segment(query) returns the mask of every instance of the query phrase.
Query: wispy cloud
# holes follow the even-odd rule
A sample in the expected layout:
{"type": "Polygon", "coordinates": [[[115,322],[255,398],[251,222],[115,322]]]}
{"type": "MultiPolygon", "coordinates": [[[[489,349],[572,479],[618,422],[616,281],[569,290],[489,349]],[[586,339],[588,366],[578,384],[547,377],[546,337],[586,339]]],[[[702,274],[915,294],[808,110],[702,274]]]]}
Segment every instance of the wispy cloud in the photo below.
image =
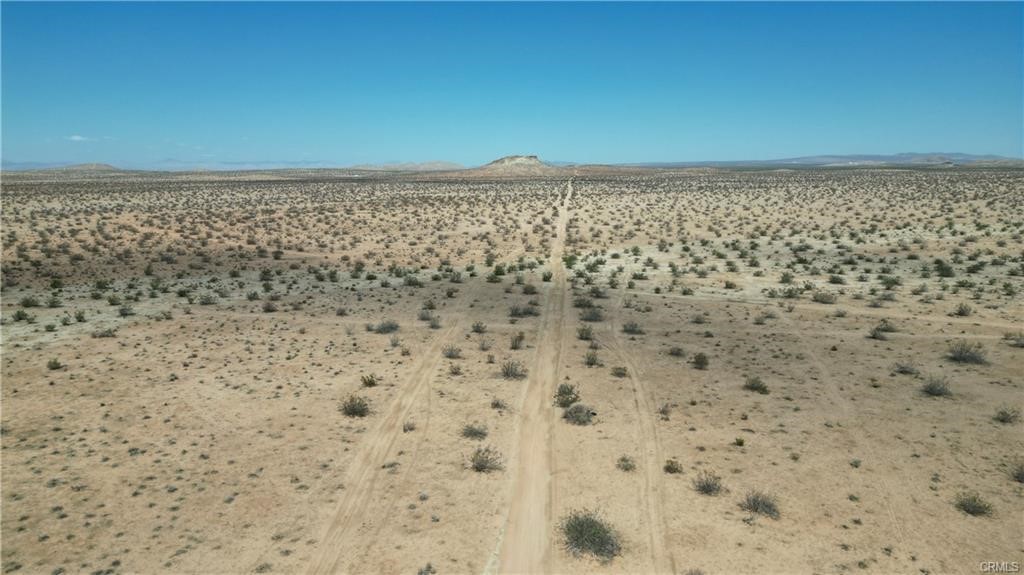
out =
{"type": "Polygon", "coordinates": [[[92,138],[76,134],[65,137],[65,139],[69,141],[76,142],[82,142],[95,141],[95,138],[92,138]]]}

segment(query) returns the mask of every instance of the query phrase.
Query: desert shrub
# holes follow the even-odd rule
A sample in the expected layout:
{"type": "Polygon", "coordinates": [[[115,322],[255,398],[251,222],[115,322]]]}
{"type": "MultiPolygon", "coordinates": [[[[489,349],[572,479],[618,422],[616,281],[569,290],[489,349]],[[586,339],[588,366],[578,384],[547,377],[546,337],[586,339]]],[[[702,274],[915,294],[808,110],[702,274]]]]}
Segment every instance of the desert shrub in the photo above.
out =
{"type": "Polygon", "coordinates": [[[752,490],[746,494],[743,500],[740,504],[740,508],[749,512],[764,515],[773,519],[778,519],[780,515],[775,497],[760,491],[752,490]]]}
{"type": "Polygon", "coordinates": [[[589,341],[593,339],[593,328],[590,326],[582,326],[577,329],[577,338],[585,341],[589,341]]]}
{"type": "Polygon", "coordinates": [[[468,439],[479,440],[485,439],[489,433],[486,427],[480,424],[466,424],[461,431],[461,436],[468,439]]]}
{"type": "Polygon", "coordinates": [[[623,324],[622,329],[623,332],[628,334],[635,335],[643,334],[645,332],[642,328],[638,323],[634,321],[630,321],[623,324]]]}
{"type": "Polygon", "coordinates": [[[893,373],[905,375],[912,375],[914,376],[919,375],[919,370],[913,363],[907,362],[897,362],[893,364],[892,369],[893,373]]]}
{"type": "Polygon", "coordinates": [[[954,310],[953,314],[954,316],[965,317],[972,315],[973,309],[970,305],[964,302],[960,302],[954,310]]]}
{"type": "Polygon", "coordinates": [[[493,398],[489,406],[493,409],[502,410],[507,409],[507,404],[502,400],[497,398],[493,398]]]}
{"type": "Polygon", "coordinates": [[[507,379],[519,379],[525,377],[527,372],[522,363],[513,360],[509,360],[502,363],[501,368],[502,376],[507,379]]]}
{"type": "Polygon", "coordinates": [[[366,398],[355,395],[350,395],[342,404],[340,408],[343,414],[349,417],[366,417],[369,413],[369,403],[366,398]]]}
{"type": "Polygon", "coordinates": [[[571,424],[583,426],[591,423],[593,418],[594,412],[589,406],[578,402],[569,406],[563,413],[563,418],[571,424]]]}
{"type": "Polygon", "coordinates": [[[478,321],[473,323],[472,328],[472,332],[475,333],[481,334],[486,332],[487,328],[486,324],[480,321],[478,321]]]}
{"type": "Polygon", "coordinates": [[[957,494],[955,501],[955,506],[966,514],[973,516],[987,516],[992,514],[993,508],[991,504],[986,501],[976,492],[962,492],[957,494]]]}
{"type": "Polygon", "coordinates": [[[538,315],[539,313],[535,307],[527,305],[514,305],[510,307],[510,316],[514,318],[520,318],[538,315]]]}
{"type": "Polygon", "coordinates": [[[581,313],[580,318],[582,321],[591,322],[596,322],[603,321],[604,317],[600,309],[595,307],[592,307],[585,310],[581,313]]]}
{"type": "Polygon", "coordinates": [[[697,369],[703,370],[707,369],[709,363],[709,359],[707,355],[703,353],[696,353],[692,360],[693,367],[697,369]]]}
{"type": "Polygon", "coordinates": [[[1009,474],[1011,478],[1015,481],[1020,483],[1024,483],[1024,461],[1018,461],[1011,464],[1009,474]]]}
{"type": "Polygon", "coordinates": [[[984,364],[987,362],[986,357],[986,353],[981,342],[976,342],[972,343],[962,339],[954,341],[949,347],[948,352],[949,359],[959,363],[984,364]]]}
{"type": "Polygon", "coordinates": [[[1007,342],[1013,347],[1024,348],[1024,331],[1017,331],[1019,332],[1007,333],[1003,334],[1003,340],[1007,342]]]}
{"type": "Polygon", "coordinates": [[[685,352],[680,346],[674,346],[669,349],[668,354],[674,357],[685,357],[685,352]]]}
{"type": "Polygon", "coordinates": [[[757,376],[748,376],[743,386],[743,389],[764,395],[769,393],[768,386],[757,376]]]}
{"type": "Polygon", "coordinates": [[[999,409],[994,418],[998,422],[1006,424],[1013,424],[1019,421],[1021,413],[1019,409],[1006,406],[999,409]]]}
{"type": "Polygon", "coordinates": [[[670,474],[679,474],[683,472],[683,466],[678,460],[674,459],[667,459],[663,467],[664,472],[670,474]]]}
{"type": "Polygon", "coordinates": [[[451,359],[459,359],[461,356],[461,349],[454,345],[449,344],[443,347],[442,351],[442,355],[446,358],[451,359]]]}
{"type": "Polygon", "coordinates": [[[470,465],[473,470],[480,473],[487,473],[494,471],[501,470],[503,466],[500,453],[489,446],[477,448],[470,457],[470,465]]]}
{"type": "Polygon", "coordinates": [[[278,311],[278,306],[272,301],[265,301],[262,306],[262,311],[266,313],[272,313],[278,311]]]}
{"type": "Polygon", "coordinates": [[[951,396],[952,394],[947,381],[944,377],[936,376],[929,376],[926,380],[921,389],[924,394],[934,397],[944,397],[951,396]]]}
{"type": "Polygon", "coordinates": [[[29,308],[38,307],[41,305],[37,297],[31,296],[27,296],[22,298],[19,302],[20,306],[24,308],[29,308]]]}
{"type": "Polygon", "coordinates": [[[616,467],[621,470],[626,472],[630,472],[635,470],[636,466],[635,461],[631,457],[626,455],[622,455],[616,462],[616,467]]]}
{"type": "Polygon", "coordinates": [[[399,330],[400,328],[399,324],[393,320],[384,320],[375,326],[374,331],[378,334],[388,334],[393,333],[399,330]]]}
{"type": "Polygon", "coordinates": [[[626,367],[617,366],[612,368],[611,372],[614,377],[623,378],[628,376],[628,371],[626,367]]]}
{"type": "Polygon", "coordinates": [[[55,358],[48,361],[47,365],[48,369],[52,370],[56,370],[60,369],[65,366],[57,359],[55,358]]]}
{"type": "Polygon", "coordinates": [[[820,291],[816,291],[812,296],[812,301],[816,303],[827,304],[834,304],[837,300],[837,296],[832,293],[820,291]]]}
{"type": "Polygon", "coordinates": [[[524,332],[519,332],[511,336],[510,343],[510,348],[513,350],[517,350],[522,349],[523,344],[526,336],[524,332]]]}
{"type": "Polygon", "coordinates": [[[378,385],[378,381],[377,377],[373,374],[370,374],[361,376],[361,382],[364,387],[374,387],[378,385]]]}
{"type": "Polygon", "coordinates": [[[705,495],[715,495],[721,492],[722,486],[722,482],[721,477],[711,471],[702,470],[693,481],[693,485],[696,491],[705,495]]]}
{"type": "Polygon", "coordinates": [[[595,512],[587,510],[572,510],[561,520],[560,529],[564,538],[566,549],[575,556],[590,554],[602,561],[607,562],[621,553],[620,536],[612,527],[595,512]]]}
{"type": "Polygon", "coordinates": [[[563,383],[558,386],[555,397],[555,404],[561,408],[567,408],[581,399],[575,385],[563,383]]]}
{"type": "Polygon", "coordinates": [[[101,330],[98,330],[92,333],[92,337],[97,338],[111,338],[116,337],[116,329],[112,328],[106,328],[101,330]]]}
{"type": "Polygon", "coordinates": [[[599,357],[596,351],[590,350],[585,354],[584,359],[584,364],[589,367],[594,367],[600,364],[599,357]]]}

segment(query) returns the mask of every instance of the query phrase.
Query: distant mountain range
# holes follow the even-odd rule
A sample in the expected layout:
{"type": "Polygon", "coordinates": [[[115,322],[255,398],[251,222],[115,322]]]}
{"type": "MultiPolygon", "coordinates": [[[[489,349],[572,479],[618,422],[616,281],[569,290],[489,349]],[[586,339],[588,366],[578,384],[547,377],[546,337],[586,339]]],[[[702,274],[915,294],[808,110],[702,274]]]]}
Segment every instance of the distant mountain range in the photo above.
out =
{"type": "Polygon", "coordinates": [[[623,164],[638,167],[670,168],[677,167],[738,167],[755,166],[832,167],[855,166],[896,166],[919,165],[979,165],[983,164],[1024,166],[1024,160],[992,155],[977,155],[961,153],[902,153],[889,155],[825,155],[766,160],[722,161],[641,163],[623,164]]]}
{"type": "MultiPolygon", "coordinates": [[[[724,161],[651,162],[611,164],[599,164],[609,168],[620,167],[662,169],[708,167],[728,168],[759,167],[772,168],[926,166],[1024,167],[1024,160],[992,155],[979,155],[960,153],[902,153],[889,155],[826,155],[764,160],[724,161]]],[[[281,169],[338,169],[358,171],[403,172],[430,172],[468,170],[463,166],[453,162],[435,161],[416,163],[361,164],[342,168],[332,166],[325,162],[229,162],[218,164],[192,164],[182,161],[165,161],[167,171],[239,171],[281,169]]],[[[468,169],[483,175],[541,175],[552,174],[562,168],[600,165],[561,161],[544,162],[534,155],[513,155],[504,157],[479,167],[468,169]]],[[[78,164],[55,162],[18,162],[3,160],[0,167],[4,171],[27,171],[48,170],[86,172],[118,172],[122,169],[107,164],[78,164]]]]}
{"type": "Polygon", "coordinates": [[[393,171],[437,171],[460,170],[465,168],[463,165],[450,162],[436,161],[417,163],[412,162],[396,163],[372,164],[361,164],[350,166],[349,169],[358,170],[393,171]]]}

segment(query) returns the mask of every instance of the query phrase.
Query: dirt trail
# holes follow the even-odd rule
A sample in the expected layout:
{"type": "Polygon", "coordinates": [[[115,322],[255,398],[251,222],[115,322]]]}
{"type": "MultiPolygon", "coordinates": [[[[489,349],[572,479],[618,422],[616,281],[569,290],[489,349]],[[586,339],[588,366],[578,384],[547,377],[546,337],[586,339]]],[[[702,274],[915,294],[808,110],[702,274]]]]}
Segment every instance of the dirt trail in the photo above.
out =
{"type": "Polygon", "coordinates": [[[441,349],[458,327],[457,323],[446,329],[423,351],[412,370],[413,376],[387,408],[374,429],[363,438],[360,449],[349,466],[344,482],[345,490],[334,515],[319,540],[316,552],[307,570],[310,574],[326,574],[342,572],[346,569],[343,561],[354,556],[353,550],[345,545],[353,539],[352,534],[368,520],[365,516],[366,507],[371,500],[382,469],[397,439],[401,435],[403,426],[422,391],[426,389],[442,358],[441,349]]]}
{"type": "Polygon", "coordinates": [[[497,570],[501,573],[541,573],[549,571],[552,545],[551,532],[552,489],[551,460],[551,428],[554,416],[552,400],[558,379],[564,335],[566,330],[565,305],[568,290],[564,268],[561,261],[564,249],[569,206],[573,192],[572,181],[567,182],[567,192],[559,208],[557,236],[552,246],[550,258],[553,276],[548,299],[542,316],[541,333],[535,364],[530,371],[521,406],[510,510],[502,535],[497,570]]]}
{"type": "MultiPolygon", "coordinates": [[[[618,356],[622,363],[627,369],[632,388],[635,406],[638,416],[640,436],[640,452],[643,483],[640,493],[642,510],[645,512],[651,564],[656,573],[675,573],[675,560],[666,547],[666,522],[662,512],[663,505],[662,472],[659,463],[662,459],[654,415],[655,409],[650,391],[647,387],[641,372],[633,362],[619,340],[617,326],[610,322],[610,337],[606,347],[618,356]]],[[[620,298],[619,308],[622,302],[620,298]]]]}

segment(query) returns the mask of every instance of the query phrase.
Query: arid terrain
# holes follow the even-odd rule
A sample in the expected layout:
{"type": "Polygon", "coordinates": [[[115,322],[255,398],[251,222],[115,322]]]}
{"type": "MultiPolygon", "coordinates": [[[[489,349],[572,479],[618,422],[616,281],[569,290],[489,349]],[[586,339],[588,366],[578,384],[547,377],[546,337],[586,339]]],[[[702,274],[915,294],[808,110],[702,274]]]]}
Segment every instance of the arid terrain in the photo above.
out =
{"type": "Polygon", "coordinates": [[[163,173],[121,172],[103,167],[2,174],[2,573],[9,573],[899,573],[979,573],[983,562],[1024,562],[1024,172],[1013,168],[669,169],[554,167],[521,157],[473,170],[426,172],[335,170],[163,173]]]}

